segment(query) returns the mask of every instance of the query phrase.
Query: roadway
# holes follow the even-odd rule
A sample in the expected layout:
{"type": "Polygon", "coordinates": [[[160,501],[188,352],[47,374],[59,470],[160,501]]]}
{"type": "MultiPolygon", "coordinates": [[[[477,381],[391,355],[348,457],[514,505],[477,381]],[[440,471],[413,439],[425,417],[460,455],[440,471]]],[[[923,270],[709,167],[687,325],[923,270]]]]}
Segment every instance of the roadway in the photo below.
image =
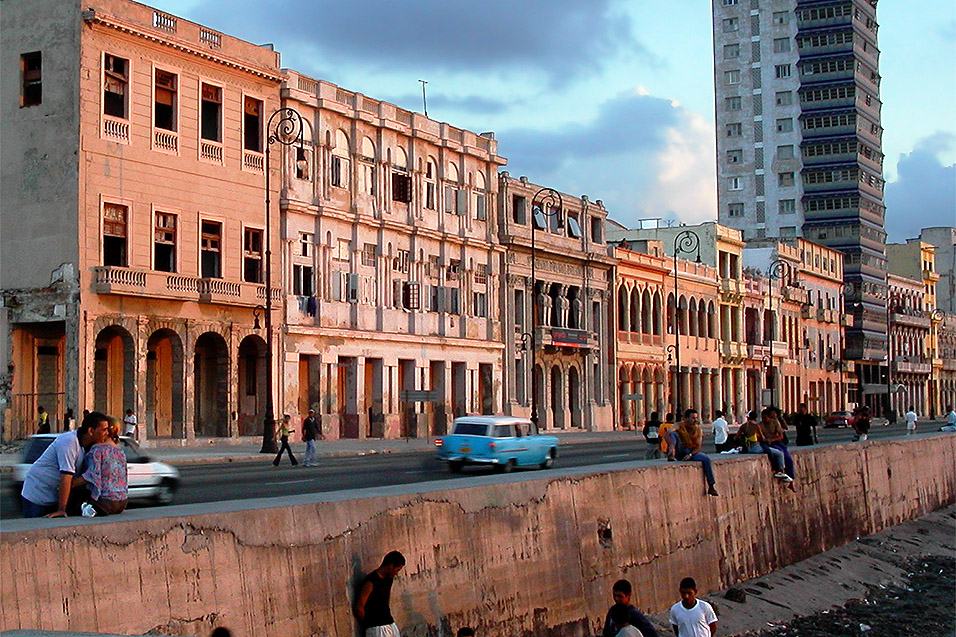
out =
{"type": "MultiPolygon", "coordinates": [[[[278,469],[271,464],[271,456],[263,456],[262,461],[228,462],[214,462],[179,466],[182,482],[175,504],[201,503],[254,498],[263,498],[432,481],[456,481],[466,484],[472,476],[487,474],[491,469],[470,466],[461,474],[452,474],[429,452],[419,451],[369,455],[321,458],[318,467],[289,466],[287,456],[278,469]]],[[[639,460],[644,458],[645,444],[642,437],[622,435],[619,439],[562,444],[555,467],[576,467],[639,460]]],[[[19,517],[18,504],[5,483],[0,493],[0,519],[19,517]]],[[[818,429],[820,444],[849,442],[853,433],[851,429],[818,429]]],[[[871,431],[871,439],[899,436],[904,433],[904,425],[876,426],[871,431]]],[[[707,433],[704,451],[713,453],[712,437],[707,433]]],[[[10,481],[7,474],[3,482],[10,481]]]]}

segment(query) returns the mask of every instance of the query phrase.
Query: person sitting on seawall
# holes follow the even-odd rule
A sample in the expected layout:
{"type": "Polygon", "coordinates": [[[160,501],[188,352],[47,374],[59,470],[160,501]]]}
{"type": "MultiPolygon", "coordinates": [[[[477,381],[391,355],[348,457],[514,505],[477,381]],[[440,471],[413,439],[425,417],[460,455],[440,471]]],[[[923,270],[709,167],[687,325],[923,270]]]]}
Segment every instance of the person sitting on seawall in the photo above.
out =
{"type": "Polygon", "coordinates": [[[700,462],[708,485],[707,495],[717,496],[718,494],[715,488],[715,481],[710,458],[701,452],[703,437],[699,424],[699,415],[695,409],[687,409],[684,413],[684,418],[675,432],[670,433],[670,442],[674,448],[674,455],[679,460],[700,462]]]}
{"type": "Polygon", "coordinates": [[[757,421],[757,412],[753,410],[747,413],[747,420],[739,429],[738,436],[742,441],[742,452],[752,454],[766,454],[769,460],[775,477],[782,479],[786,478],[783,452],[778,449],[769,446],[762,438],[760,427],[757,421]]]}
{"type": "Polygon", "coordinates": [[[854,411],[853,416],[852,426],[855,432],[853,441],[867,441],[871,423],[871,415],[869,407],[864,405],[859,407],[854,411]]]}
{"type": "Polygon", "coordinates": [[[949,432],[956,432],[956,409],[955,411],[951,405],[948,408],[947,421],[947,425],[940,427],[940,431],[949,432]]]}
{"type": "Polygon", "coordinates": [[[73,477],[73,488],[86,487],[89,493],[89,500],[98,515],[112,515],[122,513],[127,506],[128,488],[127,463],[124,451],[119,447],[120,421],[111,415],[108,419],[109,427],[95,439],[93,445],[86,453],[86,469],[82,475],[73,477]]]}
{"type": "Polygon", "coordinates": [[[783,472],[778,471],[774,476],[790,484],[792,490],[792,483],[795,476],[794,465],[786,444],[783,429],[772,408],[765,408],[761,413],[761,420],[759,424],[759,433],[762,446],[769,456],[775,450],[783,456],[783,472]]]}
{"type": "Polygon", "coordinates": [[[665,415],[665,420],[659,429],[660,451],[666,455],[668,461],[673,461],[676,459],[673,451],[673,447],[670,443],[672,434],[675,428],[673,413],[669,412],[665,415]]]}
{"type": "Polygon", "coordinates": [[[659,412],[653,411],[650,416],[650,419],[645,422],[642,432],[647,444],[644,460],[661,458],[661,446],[660,429],[662,424],[659,417],[659,412]]]}

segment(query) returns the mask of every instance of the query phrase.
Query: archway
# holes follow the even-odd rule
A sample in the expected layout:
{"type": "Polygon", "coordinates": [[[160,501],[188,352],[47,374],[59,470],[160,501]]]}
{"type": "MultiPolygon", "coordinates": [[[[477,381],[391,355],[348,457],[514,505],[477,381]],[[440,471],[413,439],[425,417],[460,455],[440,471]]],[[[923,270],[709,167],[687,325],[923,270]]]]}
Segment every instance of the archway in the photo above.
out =
{"type": "Polygon", "coordinates": [[[228,349],[224,338],[216,332],[205,332],[196,341],[193,370],[194,376],[195,409],[194,428],[197,436],[224,437],[228,435],[228,372],[229,362],[228,349]]]}
{"type": "Polygon", "coordinates": [[[564,394],[564,385],[562,372],[559,366],[556,365],[552,367],[550,375],[551,393],[551,401],[550,403],[554,421],[554,427],[564,429],[566,426],[564,415],[564,409],[565,401],[561,399],[564,394]]]}
{"type": "Polygon", "coordinates": [[[570,426],[574,428],[580,428],[582,425],[581,396],[580,375],[576,367],[571,366],[568,372],[568,404],[570,415],[570,426]]]}
{"type": "Polygon", "coordinates": [[[238,427],[240,436],[252,436],[261,434],[263,420],[265,416],[265,401],[267,390],[267,346],[264,340],[256,335],[249,335],[241,341],[238,351],[238,427]]]}
{"type": "Polygon", "coordinates": [[[147,343],[146,373],[147,375],[145,424],[148,437],[184,439],[184,355],[182,342],[178,334],[170,329],[160,329],[153,333],[147,343]]]}
{"type": "Polygon", "coordinates": [[[543,369],[540,365],[535,365],[532,374],[532,395],[533,405],[537,408],[539,421],[538,422],[539,428],[544,429],[548,427],[547,412],[545,402],[543,369]]]}
{"type": "Polygon", "coordinates": [[[121,418],[128,407],[135,410],[136,404],[135,387],[134,344],[131,334],[125,329],[116,325],[112,325],[100,331],[95,340],[94,359],[94,395],[93,408],[98,411],[121,418]]]}

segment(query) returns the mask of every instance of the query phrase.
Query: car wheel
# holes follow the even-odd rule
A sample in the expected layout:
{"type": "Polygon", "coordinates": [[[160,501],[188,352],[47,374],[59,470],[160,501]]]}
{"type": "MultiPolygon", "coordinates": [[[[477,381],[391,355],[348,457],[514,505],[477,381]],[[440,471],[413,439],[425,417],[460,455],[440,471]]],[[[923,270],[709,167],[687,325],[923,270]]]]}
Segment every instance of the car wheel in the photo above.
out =
{"type": "Polygon", "coordinates": [[[168,479],[163,479],[159,485],[156,493],[154,497],[155,502],[160,505],[168,505],[172,503],[175,497],[177,486],[175,482],[168,479]]]}
{"type": "Polygon", "coordinates": [[[516,465],[514,458],[510,459],[502,465],[499,465],[500,471],[503,473],[511,473],[516,465]]]}
{"type": "Polygon", "coordinates": [[[540,469],[548,469],[553,466],[556,454],[556,450],[553,448],[549,450],[545,459],[540,465],[540,469]]]}
{"type": "Polygon", "coordinates": [[[448,464],[448,468],[451,473],[460,473],[463,467],[463,463],[459,461],[450,461],[448,464]]]}

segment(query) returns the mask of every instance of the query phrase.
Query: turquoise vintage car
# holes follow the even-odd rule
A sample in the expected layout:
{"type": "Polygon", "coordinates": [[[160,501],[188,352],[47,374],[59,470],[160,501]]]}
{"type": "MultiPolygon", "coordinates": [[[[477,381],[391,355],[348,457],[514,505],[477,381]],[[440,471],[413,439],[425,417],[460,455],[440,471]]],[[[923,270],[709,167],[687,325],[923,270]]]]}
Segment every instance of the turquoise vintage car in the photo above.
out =
{"type": "Polygon", "coordinates": [[[499,471],[509,472],[516,467],[538,466],[543,469],[551,467],[557,455],[558,440],[555,436],[539,435],[534,424],[529,419],[501,416],[468,416],[455,419],[451,434],[435,439],[438,460],[447,462],[450,471],[458,472],[467,464],[495,466],[499,471]]]}

